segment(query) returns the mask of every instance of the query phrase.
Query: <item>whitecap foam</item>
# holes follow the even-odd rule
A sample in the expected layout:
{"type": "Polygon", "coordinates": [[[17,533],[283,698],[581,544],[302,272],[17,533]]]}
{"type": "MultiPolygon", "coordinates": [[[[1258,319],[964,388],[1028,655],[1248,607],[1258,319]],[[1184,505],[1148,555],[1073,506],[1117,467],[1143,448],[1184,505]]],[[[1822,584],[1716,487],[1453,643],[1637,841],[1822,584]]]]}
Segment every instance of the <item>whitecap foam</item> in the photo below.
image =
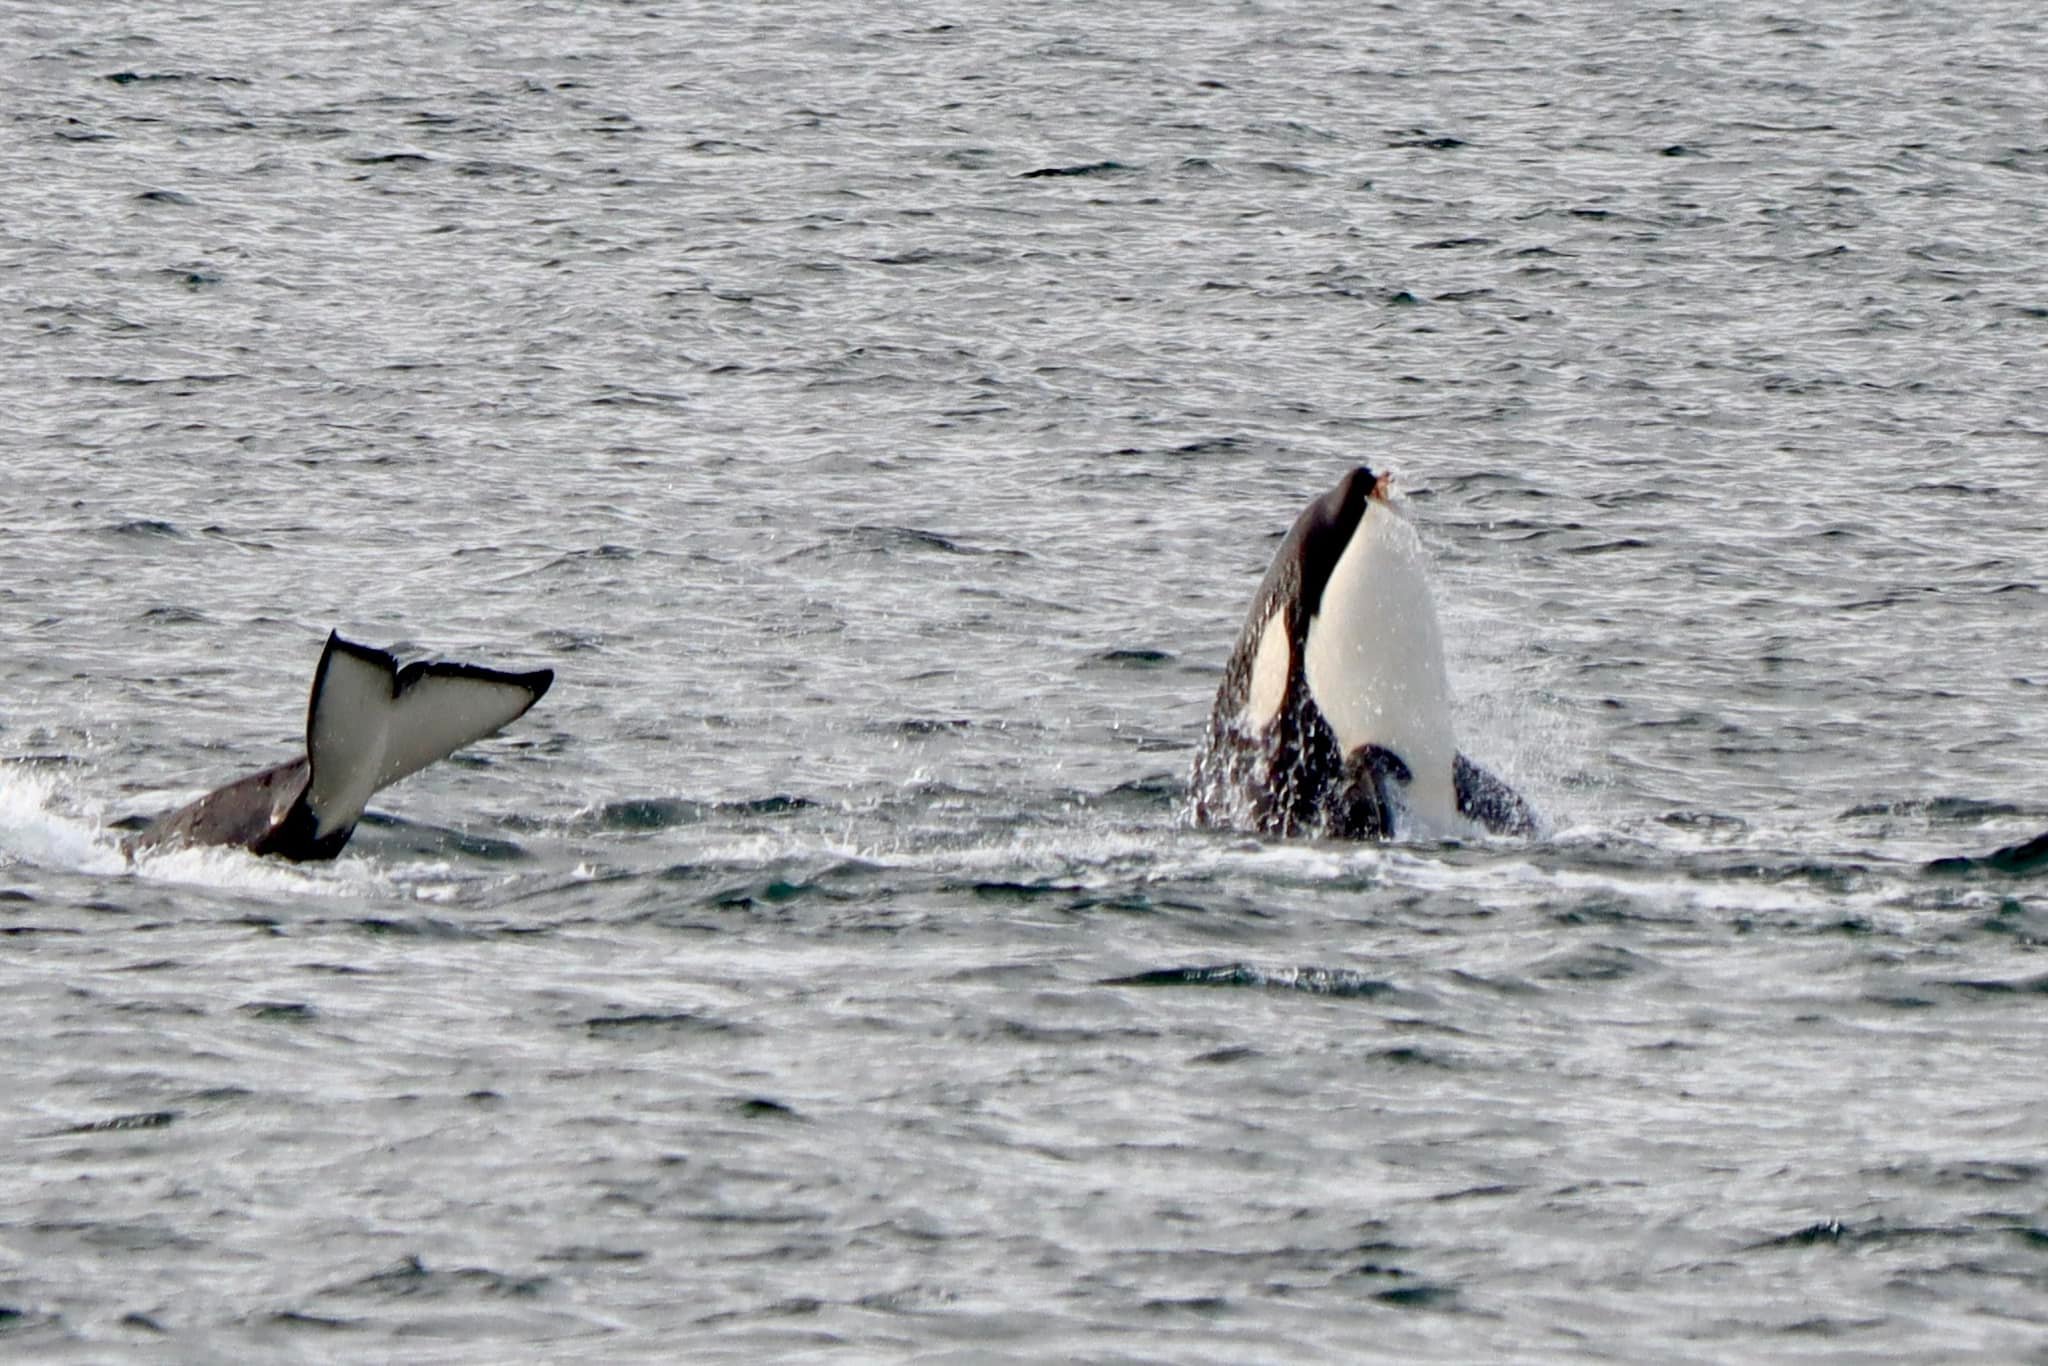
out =
{"type": "MultiPolygon", "coordinates": [[[[688,853],[691,861],[717,866],[760,867],[788,861],[829,860],[922,874],[1048,878],[1084,888],[1235,874],[1296,884],[1382,878],[1400,844],[1261,841],[1255,838],[1190,832],[1177,826],[1147,828],[1110,826],[1093,828],[1055,827],[1024,830],[996,840],[966,840],[950,835],[922,844],[894,837],[871,841],[850,830],[834,835],[816,831],[759,832],[713,838],[688,853]]],[[[1425,845],[1412,857],[1427,858],[1425,845]]]]}
{"type": "Polygon", "coordinates": [[[286,891],[318,895],[345,895],[383,889],[384,878],[364,860],[345,858],[326,865],[298,865],[262,858],[235,847],[179,847],[150,850],[130,861],[118,832],[103,825],[98,803],[82,802],[73,809],[64,781],[54,772],[20,765],[0,765],[0,867],[18,864],[48,871],[104,876],[129,876],[148,881],[241,890],[286,891]]]}
{"type": "Polygon", "coordinates": [[[126,871],[126,860],[116,841],[98,821],[96,811],[72,814],[58,808],[59,782],[51,771],[9,764],[0,766],[0,867],[19,863],[41,868],[98,874],[116,874],[126,871]]]}
{"type": "Polygon", "coordinates": [[[181,846],[147,851],[122,868],[140,880],[248,891],[280,891],[323,896],[352,895],[389,890],[387,879],[371,865],[360,858],[344,858],[321,864],[300,864],[259,856],[237,846],[181,846]]]}

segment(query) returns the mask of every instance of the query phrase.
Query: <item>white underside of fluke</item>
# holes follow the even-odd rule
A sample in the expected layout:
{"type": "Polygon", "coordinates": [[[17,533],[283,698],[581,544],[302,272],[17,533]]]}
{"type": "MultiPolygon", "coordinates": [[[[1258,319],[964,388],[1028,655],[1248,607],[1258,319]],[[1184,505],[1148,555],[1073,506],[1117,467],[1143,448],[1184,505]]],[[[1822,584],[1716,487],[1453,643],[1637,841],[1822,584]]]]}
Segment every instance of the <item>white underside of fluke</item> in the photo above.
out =
{"type": "Polygon", "coordinates": [[[1303,659],[1309,691],[1347,756],[1363,744],[1376,744],[1395,753],[1408,765],[1414,780],[1398,794],[1410,817],[1437,833],[1455,829],[1457,818],[1453,767],[1457,751],[1441,637],[1419,539],[1412,525],[1383,500],[1373,498],[1331,574],[1307,634],[1303,659]]]}
{"type": "Polygon", "coordinates": [[[389,654],[344,646],[330,650],[309,708],[307,746],[313,772],[305,795],[322,837],[355,824],[372,794],[510,723],[532,706],[538,695],[534,688],[483,676],[457,665],[414,665],[402,678],[389,654]]]}

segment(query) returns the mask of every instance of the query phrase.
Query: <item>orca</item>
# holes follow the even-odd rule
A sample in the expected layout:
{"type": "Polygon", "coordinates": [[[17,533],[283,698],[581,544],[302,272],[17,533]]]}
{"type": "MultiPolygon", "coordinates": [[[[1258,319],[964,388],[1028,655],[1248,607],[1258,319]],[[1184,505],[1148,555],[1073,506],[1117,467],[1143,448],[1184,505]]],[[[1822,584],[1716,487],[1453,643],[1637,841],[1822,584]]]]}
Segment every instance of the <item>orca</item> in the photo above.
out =
{"type": "Polygon", "coordinates": [[[1256,593],[1218,690],[1190,780],[1192,817],[1198,827],[1245,829],[1263,835],[1383,840],[1415,828],[1449,836],[1463,817],[1498,835],[1530,835],[1538,828],[1535,813],[1507,784],[1458,751],[1440,635],[1416,529],[1391,501],[1389,480],[1360,465],[1303,510],[1280,545],[1256,593]]]}
{"type": "Polygon", "coordinates": [[[315,672],[309,700],[304,754],[245,777],[154,820],[124,844],[128,856],[174,846],[235,846],[296,861],[333,859],[347,843],[369,799],[376,792],[512,722],[539,701],[554,681],[552,669],[513,673],[466,664],[422,660],[400,667],[394,655],[330,634],[315,672]]]}

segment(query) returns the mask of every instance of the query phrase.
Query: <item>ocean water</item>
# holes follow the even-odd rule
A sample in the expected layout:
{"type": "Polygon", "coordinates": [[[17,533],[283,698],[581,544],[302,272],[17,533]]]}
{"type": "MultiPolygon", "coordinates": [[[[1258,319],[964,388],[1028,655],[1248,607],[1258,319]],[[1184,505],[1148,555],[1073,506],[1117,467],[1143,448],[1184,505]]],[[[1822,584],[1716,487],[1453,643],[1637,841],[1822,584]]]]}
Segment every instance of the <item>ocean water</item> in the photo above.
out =
{"type": "Polygon", "coordinates": [[[0,8],[0,394],[0,1356],[40,1360],[2048,1360],[2048,905],[2036,860],[1982,858],[2048,829],[2048,501],[2048,32],[2030,4],[1422,5],[190,5],[0,8]],[[1251,590],[1297,509],[1360,460],[1394,471],[1431,553],[1465,749],[1515,782],[1546,818],[1533,841],[1279,844],[1186,828],[1186,770],[1251,590]],[[559,674],[546,701],[503,734],[386,792],[338,863],[302,868],[215,849],[124,861],[122,829],[297,746],[311,670],[330,627],[380,646],[559,674]]]}

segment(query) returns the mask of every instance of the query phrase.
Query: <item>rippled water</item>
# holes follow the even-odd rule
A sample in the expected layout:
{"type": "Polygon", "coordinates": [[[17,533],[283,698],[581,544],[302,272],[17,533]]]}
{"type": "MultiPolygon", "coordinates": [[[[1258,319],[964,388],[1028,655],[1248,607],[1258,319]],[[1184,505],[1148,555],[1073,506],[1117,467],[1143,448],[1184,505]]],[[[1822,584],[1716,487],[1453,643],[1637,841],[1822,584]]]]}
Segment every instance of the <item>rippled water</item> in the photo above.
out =
{"type": "Polygon", "coordinates": [[[980,6],[489,5],[1,10],[0,303],[10,359],[0,440],[0,1133],[0,1352],[45,1358],[938,1357],[1130,1359],[2024,1357],[2048,1321],[2041,859],[1964,862],[2048,829],[2043,634],[2048,42],[2032,6],[980,6]],[[1434,556],[1465,745],[1543,808],[1544,839],[1464,846],[1265,845],[1183,827],[1186,766],[1253,585],[1299,505],[1360,459],[1397,472],[1434,556]],[[338,864],[304,869],[211,850],[122,863],[117,826],[291,753],[328,627],[377,643],[560,675],[554,693],[504,735],[391,790],[338,864]]]}

